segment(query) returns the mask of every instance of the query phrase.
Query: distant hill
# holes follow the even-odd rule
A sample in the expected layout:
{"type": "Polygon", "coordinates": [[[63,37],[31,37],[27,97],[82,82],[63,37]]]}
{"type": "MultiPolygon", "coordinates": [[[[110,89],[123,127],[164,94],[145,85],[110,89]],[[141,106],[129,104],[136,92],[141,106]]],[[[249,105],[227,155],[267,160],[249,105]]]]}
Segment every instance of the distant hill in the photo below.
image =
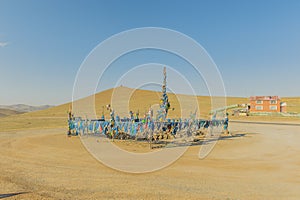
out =
{"type": "MultiPolygon", "coordinates": [[[[118,115],[122,116],[128,116],[129,109],[135,112],[139,111],[142,117],[146,111],[147,112],[150,106],[160,104],[161,92],[155,91],[128,88],[124,86],[106,90],[98,93],[93,96],[88,97],[78,100],[84,106],[90,106],[86,102],[87,99],[92,98],[95,100],[95,112],[100,119],[103,111],[106,118],[109,119],[110,117],[110,112],[106,109],[106,105],[111,104],[115,110],[118,115]]],[[[169,115],[170,118],[175,118],[181,116],[188,117],[190,113],[196,110],[200,111],[201,117],[207,117],[209,112],[211,111],[211,97],[207,96],[194,96],[179,94],[174,94],[168,93],[169,99],[171,103],[171,108],[175,108],[170,110],[169,115]],[[194,100],[200,105],[196,106],[195,107],[194,100]]],[[[37,112],[30,113],[26,113],[26,116],[35,117],[67,117],[67,111],[71,108],[71,103],[68,103],[37,112]]],[[[248,98],[232,97],[226,97],[227,105],[248,103],[248,98]]],[[[73,110],[77,116],[85,117],[86,115],[80,114],[73,110]]],[[[214,99],[217,101],[217,98],[214,99]]]]}
{"type": "MultiPolygon", "coordinates": [[[[128,110],[135,112],[139,111],[142,118],[144,114],[148,110],[149,106],[158,106],[161,96],[161,92],[137,89],[137,90],[125,87],[117,87],[119,88],[110,89],[100,92],[92,96],[75,101],[77,102],[81,102],[83,106],[90,107],[90,102],[85,100],[92,98],[95,102],[95,111],[99,119],[104,113],[106,119],[110,119],[110,112],[106,109],[106,105],[110,104],[115,110],[118,115],[122,116],[128,116],[128,110]]],[[[23,114],[7,116],[0,119],[0,131],[33,128],[49,128],[66,127],[68,114],[67,113],[71,107],[72,102],[67,103],[47,109],[34,112],[27,112],[23,114]]],[[[200,111],[200,118],[210,118],[209,113],[211,110],[211,97],[207,96],[199,96],[193,97],[188,95],[176,94],[178,95],[168,93],[169,99],[171,104],[171,108],[167,117],[175,118],[188,115],[196,110],[192,100],[195,98],[198,103],[198,111],[200,111]]],[[[287,102],[288,108],[287,106],[288,112],[300,112],[300,97],[291,97],[287,98],[282,98],[283,101],[287,102]]],[[[265,121],[272,121],[276,120],[279,121],[286,120],[290,121],[292,119],[282,117],[278,118],[270,117],[250,116],[246,118],[230,116],[230,119],[265,121]]],[[[226,97],[226,104],[229,105],[248,103],[249,99],[240,97],[226,97]]],[[[75,107],[73,109],[75,116],[80,116],[86,118],[86,114],[81,114],[75,111],[75,107]]],[[[215,98],[213,99],[216,101],[219,99],[215,98]]],[[[47,106],[42,108],[48,108],[47,106]]],[[[20,108],[21,106],[16,106],[20,108]]]]}
{"type": "MultiPolygon", "coordinates": [[[[110,112],[106,109],[106,105],[111,104],[119,116],[128,116],[128,110],[135,112],[139,111],[142,117],[148,110],[149,106],[154,105],[158,105],[160,101],[161,93],[162,92],[129,88],[125,87],[117,87],[100,92],[92,96],[78,100],[85,104],[85,100],[92,97],[95,101],[95,110],[98,117],[100,118],[103,111],[106,118],[110,119],[110,112]],[[112,105],[112,99],[114,99],[114,103],[112,105]]],[[[175,118],[182,115],[182,111],[188,114],[196,110],[200,111],[200,115],[205,118],[209,116],[208,114],[211,110],[211,97],[207,96],[197,96],[195,97],[189,95],[175,94],[168,93],[169,99],[171,103],[171,108],[176,108],[173,110],[171,109],[168,117],[175,118]],[[193,100],[194,97],[198,102],[198,110],[193,103],[189,104],[193,100]]],[[[32,106],[21,104],[6,106],[0,106],[0,108],[8,109],[20,112],[25,113],[24,117],[67,117],[67,113],[70,108],[72,103],[68,103],[57,106],[51,106],[47,105],[41,106],[32,106]],[[39,111],[37,112],[31,112],[33,111],[39,111]]],[[[287,108],[288,112],[295,112],[300,113],[300,97],[292,97],[284,98],[283,96],[282,101],[287,102],[287,108]]],[[[226,105],[244,104],[249,102],[249,98],[237,97],[226,97],[226,105]]],[[[85,117],[85,115],[79,115],[75,111],[75,115],[85,117]]]]}
{"type": "Polygon", "coordinates": [[[37,106],[33,106],[22,104],[16,104],[14,105],[0,105],[0,109],[6,109],[14,111],[21,113],[23,113],[35,111],[48,109],[49,108],[54,106],[47,105],[37,106]]]}
{"type": "Polygon", "coordinates": [[[4,117],[12,115],[21,114],[24,112],[20,112],[13,110],[8,109],[0,108],[0,117],[4,117]]]}

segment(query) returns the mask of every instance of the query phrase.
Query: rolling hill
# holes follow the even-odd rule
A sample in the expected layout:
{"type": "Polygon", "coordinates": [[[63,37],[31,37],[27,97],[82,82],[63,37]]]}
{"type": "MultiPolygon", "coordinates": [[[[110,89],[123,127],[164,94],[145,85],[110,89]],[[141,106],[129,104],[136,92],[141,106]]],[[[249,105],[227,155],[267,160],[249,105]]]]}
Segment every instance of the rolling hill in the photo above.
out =
{"type": "MultiPolygon", "coordinates": [[[[109,117],[109,112],[106,108],[106,105],[111,104],[111,105],[119,116],[128,116],[128,111],[131,110],[134,112],[139,112],[141,116],[148,111],[149,107],[157,107],[160,101],[161,92],[146,90],[135,89],[124,87],[118,87],[118,88],[106,90],[104,91],[77,101],[74,103],[84,104],[95,97],[95,110],[98,117],[101,117],[103,110],[105,117],[109,117]]],[[[169,93],[168,96],[171,103],[171,108],[175,108],[170,110],[169,117],[179,117],[182,111],[184,115],[189,116],[190,112],[194,112],[197,108],[203,117],[207,116],[211,109],[211,97],[207,96],[192,96],[188,95],[176,94],[169,93]]],[[[67,117],[67,112],[71,106],[71,103],[67,103],[62,105],[50,108],[42,111],[36,112],[27,113],[26,116],[37,117],[67,117]]],[[[226,105],[247,103],[247,98],[233,97],[226,97],[226,105]]],[[[223,98],[219,97],[214,98],[216,106],[220,103],[223,98]]],[[[76,110],[74,115],[77,115],[76,110]]]]}
{"type": "Polygon", "coordinates": [[[0,109],[0,117],[4,117],[12,115],[21,114],[22,112],[17,111],[9,109],[1,108],[0,109]]]}
{"type": "MultiPolygon", "coordinates": [[[[121,116],[121,117],[128,116],[128,111],[139,112],[141,117],[147,112],[149,107],[157,108],[161,96],[161,92],[128,88],[126,87],[117,87],[119,88],[109,89],[88,97],[75,101],[75,103],[80,103],[85,108],[89,108],[91,107],[89,103],[90,100],[95,100],[95,109],[92,108],[93,112],[95,110],[97,117],[100,118],[103,112],[106,118],[110,120],[110,114],[108,110],[106,110],[106,105],[111,104],[117,114],[121,116]]],[[[66,103],[61,105],[49,108],[45,110],[30,112],[22,114],[5,117],[0,119],[0,126],[2,130],[9,130],[33,128],[43,128],[66,127],[67,121],[67,113],[71,106],[71,103],[66,103]]],[[[200,118],[208,118],[211,107],[211,97],[207,96],[193,96],[178,94],[168,94],[171,105],[171,109],[168,116],[171,118],[188,117],[190,113],[195,111],[197,109],[200,118]]],[[[287,102],[288,106],[288,112],[300,112],[300,98],[296,97],[291,98],[282,98],[282,100],[287,102]]],[[[248,98],[236,97],[226,97],[226,104],[228,105],[248,103],[248,98]]],[[[252,116],[247,118],[247,120],[275,120],[279,121],[286,120],[291,120],[291,118],[277,117],[279,118],[265,117],[258,117],[252,116]]],[[[213,99],[217,105],[224,98],[218,97],[213,99]]],[[[83,114],[75,111],[75,116],[80,116],[83,118],[89,114],[83,114]]],[[[231,119],[242,119],[244,118],[239,118],[231,117],[231,119]]]]}
{"type": "Polygon", "coordinates": [[[36,106],[32,106],[24,104],[15,104],[13,105],[0,105],[0,108],[3,109],[7,109],[16,111],[22,113],[35,111],[49,109],[47,108],[54,107],[49,105],[36,106]]]}

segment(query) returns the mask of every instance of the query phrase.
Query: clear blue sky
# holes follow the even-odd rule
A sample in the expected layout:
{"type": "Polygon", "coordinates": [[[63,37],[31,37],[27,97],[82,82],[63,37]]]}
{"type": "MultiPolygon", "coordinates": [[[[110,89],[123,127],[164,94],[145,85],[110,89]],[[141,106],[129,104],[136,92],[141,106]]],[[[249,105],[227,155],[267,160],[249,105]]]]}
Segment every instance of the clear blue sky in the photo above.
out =
{"type": "MultiPolygon", "coordinates": [[[[299,96],[300,70],[300,1],[296,0],[283,1],[237,0],[221,1],[131,1],[99,0],[95,1],[27,0],[22,1],[10,0],[0,0],[0,100],[0,104],[6,104],[23,103],[36,105],[43,104],[61,104],[71,100],[74,80],[79,66],[91,50],[102,41],[115,34],[129,29],[141,27],[162,27],[179,31],[193,38],[205,48],[217,65],[223,77],[228,96],[270,95],[291,96],[299,96]]],[[[199,95],[207,93],[199,91],[199,95]]]]}

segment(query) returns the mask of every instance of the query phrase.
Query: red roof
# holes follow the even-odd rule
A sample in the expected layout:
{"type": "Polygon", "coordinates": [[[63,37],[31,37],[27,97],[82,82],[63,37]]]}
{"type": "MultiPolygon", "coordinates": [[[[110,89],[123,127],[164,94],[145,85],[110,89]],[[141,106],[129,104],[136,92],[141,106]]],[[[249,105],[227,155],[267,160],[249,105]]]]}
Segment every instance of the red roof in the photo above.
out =
{"type": "Polygon", "coordinates": [[[280,97],[278,96],[251,96],[250,99],[250,101],[255,101],[260,100],[264,101],[269,100],[277,100],[275,101],[280,100],[280,97]]]}

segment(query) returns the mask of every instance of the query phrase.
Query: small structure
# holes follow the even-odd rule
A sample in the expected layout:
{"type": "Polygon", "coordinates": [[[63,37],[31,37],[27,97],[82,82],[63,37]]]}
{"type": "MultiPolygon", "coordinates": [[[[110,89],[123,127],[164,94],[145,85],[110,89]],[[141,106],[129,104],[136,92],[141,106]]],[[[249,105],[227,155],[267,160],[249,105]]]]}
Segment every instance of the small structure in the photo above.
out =
{"type": "Polygon", "coordinates": [[[232,116],[248,116],[248,112],[249,112],[247,108],[242,108],[238,109],[234,109],[232,112],[232,116]]]}
{"type": "Polygon", "coordinates": [[[281,100],[279,96],[254,96],[250,97],[250,112],[271,112],[273,113],[286,112],[286,103],[281,102],[281,100]]]}

